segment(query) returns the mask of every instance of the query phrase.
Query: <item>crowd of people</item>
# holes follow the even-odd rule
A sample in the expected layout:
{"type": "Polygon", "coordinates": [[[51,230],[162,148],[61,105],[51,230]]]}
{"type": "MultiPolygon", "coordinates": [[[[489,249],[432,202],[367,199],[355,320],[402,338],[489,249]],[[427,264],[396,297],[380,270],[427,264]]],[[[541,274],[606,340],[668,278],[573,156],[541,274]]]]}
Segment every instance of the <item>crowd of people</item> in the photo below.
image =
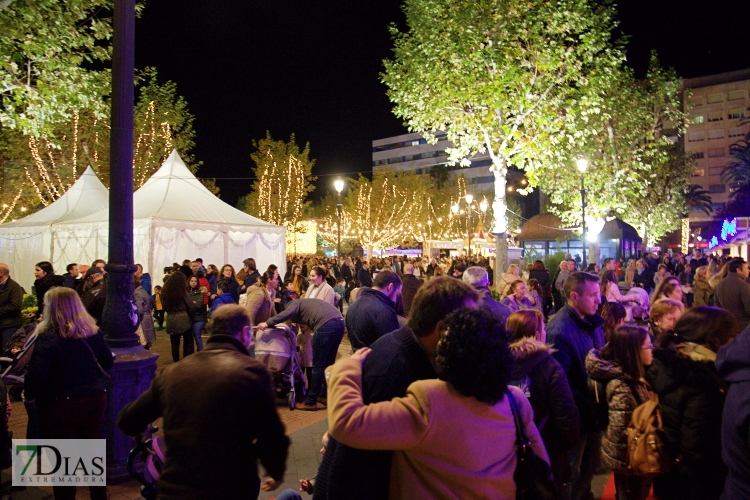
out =
{"type": "MultiPolygon", "coordinates": [[[[300,481],[300,491],[284,490],[277,499],[296,499],[305,491],[317,499],[375,498],[516,498],[516,412],[534,453],[550,466],[553,499],[593,499],[592,480],[602,466],[613,471],[618,500],[646,500],[652,487],[658,499],[750,498],[750,446],[748,442],[750,363],[750,273],[744,259],[696,255],[647,255],[640,259],[606,259],[579,272],[577,260],[566,258],[551,273],[540,260],[523,268],[513,264],[496,278],[501,298],[491,292],[494,280],[489,264],[484,258],[338,257],[307,256],[288,260],[283,280],[275,264],[262,270],[248,257],[237,273],[232,265],[205,265],[200,257],[164,268],[164,283],[151,289],[151,278],[139,264],[133,278],[142,345],[149,349],[163,327],[171,340],[173,363],[159,373],[148,391],[122,411],[117,424],[129,435],[139,435],[147,425],[161,416],[168,450],[159,491],[166,498],[256,498],[260,489],[275,490],[283,481],[289,442],[278,414],[273,375],[253,356],[254,334],[286,324],[293,328],[309,387],[295,408],[304,411],[328,410],[328,431],[317,477],[300,481]],[[660,414],[659,433],[669,464],[656,474],[634,472],[627,434],[635,411],[656,397],[660,414]],[[355,354],[337,361],[337,351],[346,334],[355,354]],[[259,460],[269,476],[262,482],[256,471],[259,460]]],[[[38,406],[40,437],[85,437],[98,434],[106,404],[106,377],[113,360],[99,328],[107,284],[103,260],[84,270],[72,263],[64,276],[56,276],[49,262],[40,262],[35,269],[40,315],[37,344],[26,377],[26,397],[38,406]]],[[[20,325],[21,288],[10,278],[8,266],[0,263],[0,331],[4,346],[20,325]]],[[[65,498],[72,488],[55,488],[55,498],[65,498]]]]}

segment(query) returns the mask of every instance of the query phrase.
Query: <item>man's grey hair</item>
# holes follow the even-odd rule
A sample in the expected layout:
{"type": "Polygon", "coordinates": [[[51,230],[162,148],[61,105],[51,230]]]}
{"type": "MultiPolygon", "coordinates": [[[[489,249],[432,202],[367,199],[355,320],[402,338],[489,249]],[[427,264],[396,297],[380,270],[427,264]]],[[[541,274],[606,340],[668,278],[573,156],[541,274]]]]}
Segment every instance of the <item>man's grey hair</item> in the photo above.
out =
{"type": "Polygon", "coordinates": [[[414,265],[410,263],[406,263],[403,267],[403,274],[414,274],[414,269],[415,271],[414,265]]]}
{"type": "Polygon", "coordinates": [[[488,275],[487,271],[483,268],[478,266],[474,266],[468,268],[463,274],[463,281],[470,285],[474,287],[483,287],[488,286],[488,275]]]}

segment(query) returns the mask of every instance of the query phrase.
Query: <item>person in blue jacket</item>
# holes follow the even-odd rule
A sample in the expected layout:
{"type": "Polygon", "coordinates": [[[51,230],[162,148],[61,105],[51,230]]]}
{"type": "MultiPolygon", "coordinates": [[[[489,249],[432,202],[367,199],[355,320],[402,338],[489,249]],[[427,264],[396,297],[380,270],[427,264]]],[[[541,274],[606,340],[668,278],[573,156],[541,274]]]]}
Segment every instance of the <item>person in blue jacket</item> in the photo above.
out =
{"type": "Polygon", "coordinates": [[[226,281],[222,281],[217,284],[217,291],[219,294],[213,300],[209,316],[220,306],[226,304],[233,304],[235,303],[234,299],[232,295],[229,291],[229,286],[226,281]]]}
{"type": "Polygon", "coordinates": [[[718,349],[715,365],[719,375],[729,385],[723,411],[721,438],[723,463],[729,468],[722,498],[726,500],[744,498],[750,498],[750,337],[750,327],[748,327],[734,340],[718,349]]]}
{"type": "Polygon", "coordinates": [[[137,269],[134,275],[139,278],[142,287],[150,296],[152,291],[152,285],[151,278],[149,273],[144,273],[143,268],[141,264],[136,264],[137,269]]]}

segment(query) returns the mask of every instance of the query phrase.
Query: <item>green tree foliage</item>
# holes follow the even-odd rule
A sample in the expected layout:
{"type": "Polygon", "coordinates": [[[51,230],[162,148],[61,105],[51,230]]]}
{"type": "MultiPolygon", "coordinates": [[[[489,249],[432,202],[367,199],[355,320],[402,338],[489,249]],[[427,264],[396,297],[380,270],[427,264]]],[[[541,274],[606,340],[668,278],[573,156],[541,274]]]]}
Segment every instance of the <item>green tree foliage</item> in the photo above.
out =
{"type": "Polygon", "coordinates": [[[87,109],[98,119],[104,119],[108,114],[102,98],[109,94],[110,74],[108,70],[92,70],[88,68],[106,63],[111,57],[110,39],[112,35],[111,16],[113,0],[15,0],[0,10],[0,127],[19,130],[25,135],[36,137],[54,137],[58,123],[71,121],[76,111],[87,109]]]}
{"type": "MultiPolygon", "coordinates": [[[[445,131],[455,147],[449,150],[451,160],[466,166],[474,154],[486,151],[492,159],[495,184],[493,207],[495,219],[494,233],[506,234],[506,177],[508,166],[514,165],[532,172],[543,165],[536,159],[567,131],[565,110],[585,98],[599,79],[609,80],[624,59],[622,51],[611,43],[611,31],[614,26],[614,9],[609,5],[598,6],[582,0],[458,0],[407,0],[404,9],[409,30],[403,34],[393,25],[394,58],[385,62],[385,71],[381,76],[398,117],[403,118],[408,128],[434,141],[437,131],[445,131]]],[[[501,266],[508,257],[504,239],[500,237],[496,253],[501,266]]],[[[532,183],[538,176],[528,175],[532,183]]]]}
{"type": "Polygon", "coordinates": [[[569,209],[580,205],[580,175],[576,169],[574,159],[582,156],[589,160],[589,167],[585,174],[587,197],[587,216],[603,217],[613,213],[635,227],[653,244],[667,233],[679,227],[681,215],[686,212],[685,192],[689,190],[694,164],[670,138],[683,135],[687,113],[680,110],[680,81],[674,71],[662,69],[653,54],[649,71],[643,80],[636,79],[627,67],[612,73],[608,80],[599,79],[588,95],[571,103],[566,110],[565,131],[550,142],[552,146],[538,155],[539,166],[527,174],[531,183],[549,194],[551,211],[560,216],[565,224],[580,224],[581,211],[569,209]]]}
{"type": "Polygon", "coordinates": [[[700,211],[710,216],[712,211],[712,200],[709,192],[699,185],[692,184],[685,195],[688,206],[691,211],[700,211]]]}
{"type": "Polygon", "coordinates": [[[268,222],[285,226],[291,234],[304,230],[300,224],[310,203],[307,199],[309,193],[314,190],[313,182],[317,179],[311,174],[315,161],[309,157],[310,145],[306,144],[304,150],[300,150],[293,133],[288,142],[273,139],[268,131],[266,137],[258,141],[253,140],[253,145],[257,150],[250,156],[255,164],[254,171],[255,180],[252,185],[252,192],[239,202],[246,212],[268,222]]]}

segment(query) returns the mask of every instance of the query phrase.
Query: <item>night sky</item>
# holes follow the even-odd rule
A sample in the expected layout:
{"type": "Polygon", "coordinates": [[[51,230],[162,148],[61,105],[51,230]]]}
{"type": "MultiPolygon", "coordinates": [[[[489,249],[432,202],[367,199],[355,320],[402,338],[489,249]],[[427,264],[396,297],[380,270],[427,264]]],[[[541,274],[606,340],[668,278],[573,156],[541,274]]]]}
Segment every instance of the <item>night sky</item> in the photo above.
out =
{"type": "MultiPolygon", "coordinates": [[[[198,175],[202,177],[216,177],[223,199],[231,204],[250,190],[252,140],[264,137],[267,129],[275,139],[287,140],[293,132],[302,148],[309,141],[319,187],[313,198],[325,193],[337,174],[371,171],[371,141],[407,132],[394,114],[378,76],[384,58],[391,56],[390,23],[405,24],[399,0],[337,0],[321,1],[281,0],[259,1],[221,0],[148,0],[142,17],[136,21],[136,67],[155,66],[162,80],[174,80],[196,118],[196,157],[204,163],[198,175]]],[[[656,49],[663,64],[674,67],[680,76],[693,77],[750,67],[750,32],[745,24],[750,17],[749,0],[716,0],[699,2],[680,0],[622,0],[619,9],[622,31],[629,36],[628,61],[640,76],[646,71],[651,49],[656,49]]]]}

